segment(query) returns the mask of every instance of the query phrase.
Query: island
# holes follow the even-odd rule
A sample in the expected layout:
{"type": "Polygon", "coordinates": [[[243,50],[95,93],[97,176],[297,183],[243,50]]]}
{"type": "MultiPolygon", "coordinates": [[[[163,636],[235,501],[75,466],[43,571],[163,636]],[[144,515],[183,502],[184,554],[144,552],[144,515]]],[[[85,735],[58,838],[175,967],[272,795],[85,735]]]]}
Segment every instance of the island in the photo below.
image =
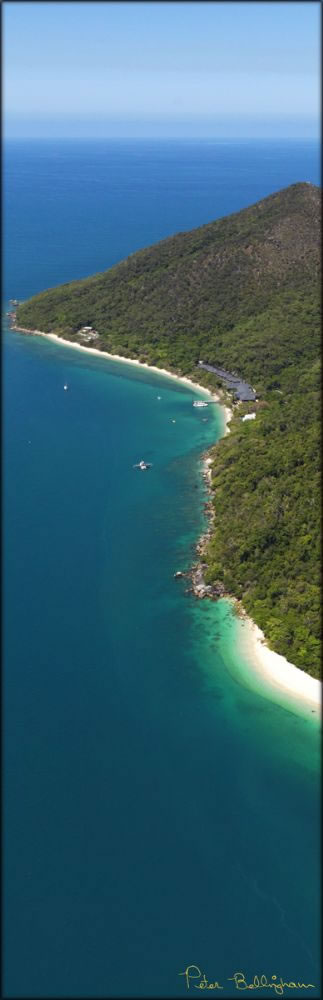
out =
{"type": "Polygon", "coordinates": [[[221,438],[209,455],[213,515],[203,553],[204,581],[210,595],[232,595],[263,632],[270,648],[316,678],[320,675],[320,288],[320,189],[303,181],[287,187],[234,214],[168,238],[151,247],[136,252],[105,272],[41,292],[25,303],[16,303],[11,326],[20,330],[56,335],[73,344],[94,345],[96,350],[151,365],[197,382],[220,396],[221,401],[231,408],[230,432],[221,438]]]}

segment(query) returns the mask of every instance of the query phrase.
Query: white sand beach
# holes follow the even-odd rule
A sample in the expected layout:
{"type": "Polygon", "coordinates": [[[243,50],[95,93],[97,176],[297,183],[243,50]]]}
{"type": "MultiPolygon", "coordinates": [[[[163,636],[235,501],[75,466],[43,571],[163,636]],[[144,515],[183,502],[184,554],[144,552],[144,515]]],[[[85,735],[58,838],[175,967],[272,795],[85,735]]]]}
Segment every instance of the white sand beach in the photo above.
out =
{"type": "Polygon", "coordinates": [[[222,404],[221,398],[217,393],[185,376],[180,376],[165,369],[142,362],[136,359],[129,358],[76,343],[61,337],[53,333],[48,333],[38,330],[32,330],[25,328],[12,325],[12,329],[28,334],[40,336],[59,344],[63,344],[68,347],[100,357],[106,357],[110,360],[117,361],[149,370],[187,385],[196,392],[201,393],[201,392],[210,397],[210,401],[220,404],[224,415],[225,425],[224,434],[229,432],[228,424],[232,417],[232,410],[227,406],[222,404]]]}
{"type": "Polygon", "coordinates": [[[225,432],[223,433],[228,434],[230,431],[229,422],[231,421],[232,417],[232,411],[228,406],[224,406],[223,409],[224,409],[225,421],[225,432]]]}
{"type": "Polygon", "coordinates": [[[177,381],[188,385],[194,390],[198,392],[202,392],[211,397],[211,401],[220,402],[220,397],[215,393],[209,389],[184,376],[179,376],[164,369],[140,361],[104,351],[76,343],[52,333],[47,333],[37,330],[30,330],[20,327],[12,327],[19,332],[29,333],[33,335],[41,336],[58,344],[64,344],[70,348],[79,350],[100,357],[107,357],[108,359],[132,365],[149,370],[176,380],[177,381]]]}
{"type": "Polygon", "coordinates": [[[257,689],[270,696],[271,691],[274,697],[275,694],[286,695],[285,703],[297,704],[308,713],[312,714],[319,718],[321,714],[322,692],[322,685],[320,680],[313,677],[289,662],[285,657],[269,649],[264,634],[260,629],[247,615],[243,615],[239,637],[239,652],[243,657],[250,668],[250,676],[251,686],[255,681],[257,689]]]}
{"type": "MultiPolygon", "coordinates": [[[[241,649],[250,667],[250,678],[254,678],[257,687],[270,695],[270,691],[283,694],[293,703],[297,702],[316,716],[320,716],[321,711],[322,687],[321,681],[311,676],[287,661],[284,657],[269,649],[262,631],[245,613],[242,620],[245,627],[241,630],[241,649]]],[[[207,388],[184,376],[179,376],[166,370],[139,361],[71,342],[52,333],[48,334],[37,330],[33,331],[22,328],[13,327],[19,331],[41,336],[59,344],[63,344],[71,348],[97,356],[147,369],[190,386],[194,391],[208,395],[212,401],[220,404],[224,414],[224,435],[230,432],[229,423],[232,417],[232,411],[228,406],[221,403],[221,397],[207,388]]],[[[204,463],[204,473],[207,472],[210,479],[212,459],[208,456],[204,463]]]]}
{"type": "MultiPolygon", "coordinates": [[[[246,665],[243,675],[249,682],[251,686],[257,689],[268,697],[275,697],[275,693],[285,696],[282,700],[298,707],[301,711],[319,718],[321,717],[322,694],[322,685],[319,679],[314,678],[304,671],[292,664],[283,656],[275,652],[268,647],[265,637],[262,631],[244,611],[240,603],[231,598],[232,602],[239,607],[240,614],[238,647],[237,651],[240,660],[241,653],[246,665]]],[[[214,460],[208,453],[203,460],[203,475],[210,489],[212,476],[211,470],[214,460]]],[[[232,416],[232,411],[225,406],[226,418],[225,434],[230,431],[228,424],[232,416]]]]}

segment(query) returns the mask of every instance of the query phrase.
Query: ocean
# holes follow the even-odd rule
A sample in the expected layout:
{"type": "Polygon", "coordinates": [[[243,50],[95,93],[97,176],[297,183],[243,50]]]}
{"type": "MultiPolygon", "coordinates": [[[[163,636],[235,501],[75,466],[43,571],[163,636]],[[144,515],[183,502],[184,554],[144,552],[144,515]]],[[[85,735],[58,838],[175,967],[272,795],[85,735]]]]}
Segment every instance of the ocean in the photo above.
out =
{"type": "MultiPolygon", "coordinates": [[[[224,432],[221,408],[193,409],[194,390],[161,375],[9,331],[4,323],[3,349],[4,737],[3,799],[4,997],[182,997],[188,992],[185,969],[221,986],[224,999],[238,993],[236,975],[268,977],[260,996],[274,996],[273,982],[304,982],[308,988],[285,988],[289,995],[320,997],[320,815],[318,730],[311,720],[245,686],[233,663],[239,659],[239,627],[228,602],[198,602],[172,574],[194,562],[196,541],[205,524],[201,455],[224,432]],[[143,457],[153,465],[145,477],[132,466],[143,457]]],[[[315,142],[73,141],[7,142],[4,160],[4,314],[10,298],[23,299],[44,288],[103,270],[143,246],[237,210],[295,181],[319,182],[319,150],[315,142]]]]}

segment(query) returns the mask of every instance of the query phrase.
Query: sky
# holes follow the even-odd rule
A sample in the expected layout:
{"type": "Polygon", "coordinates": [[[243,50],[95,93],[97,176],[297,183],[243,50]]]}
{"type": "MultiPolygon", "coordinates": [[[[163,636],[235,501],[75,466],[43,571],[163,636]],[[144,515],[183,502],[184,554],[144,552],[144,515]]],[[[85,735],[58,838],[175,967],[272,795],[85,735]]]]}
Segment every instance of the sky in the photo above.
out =
{"type": "Polygon", "coordinates": [[[282,136],[309,137],[319,135],[320,49],[320,3],[315,0],[302,2],[185,2],[100,2],[33,2],[3,0],[3,98],[5,133],[9,136],[177,136],[282,136]]]}

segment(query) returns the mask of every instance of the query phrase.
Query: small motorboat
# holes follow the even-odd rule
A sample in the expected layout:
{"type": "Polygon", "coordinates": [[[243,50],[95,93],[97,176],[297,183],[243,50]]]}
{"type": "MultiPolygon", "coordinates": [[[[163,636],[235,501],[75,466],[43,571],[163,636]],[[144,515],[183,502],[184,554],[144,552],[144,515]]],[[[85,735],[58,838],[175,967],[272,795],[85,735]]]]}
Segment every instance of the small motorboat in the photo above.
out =
{"type": "Polygon", "coordinates": [[[64,384],[64,391],[68,391],[69,387],[68,384],[64,384]]]}
{"type": "Polygon", "coordinates": [[[206,407],[208,406],[208,402],[200,400],[196,400],[198,401],[193,401],[193,407],[202,408],[206,407]]]}
{"type": "Polygon", "coordinates": [[[148,463],[143,460],[141,460],[141,461],[133,466],[133,468],[137,468],[143,471],[148,469],[151,467],[151,463],[148,463]]]}

